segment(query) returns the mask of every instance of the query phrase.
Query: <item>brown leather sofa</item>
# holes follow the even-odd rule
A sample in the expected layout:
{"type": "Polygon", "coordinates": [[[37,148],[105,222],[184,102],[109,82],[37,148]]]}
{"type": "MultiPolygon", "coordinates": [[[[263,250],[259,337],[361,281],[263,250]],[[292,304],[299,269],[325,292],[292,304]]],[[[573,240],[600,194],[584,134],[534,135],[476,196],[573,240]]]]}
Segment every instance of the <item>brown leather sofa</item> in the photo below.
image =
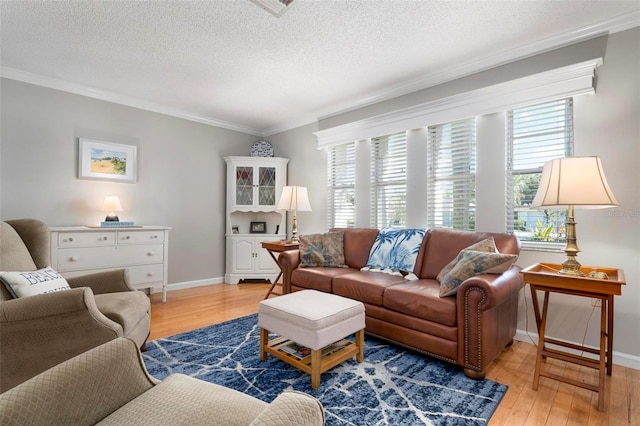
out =
{"type": "Polygon", "coordinates": [[[519,267],[515,265],[502,274],[481,274],[468,279],[461,284],[456,296],[439,298],[439,283],[436,279],[439,272],[465,248],[492,236],[500,253],[519,254],[520,244],[517,238],[509,234],[442,230],[430,230],[426,233],[418,255],[414,272],[419,279],[414,281],[383,273],[359,270],[367,264],[369,253],[379,231],[374,228],[336,229],[344,232],[344,252],[347,268],[333,268],[321,267],[299,268],[300,258],[299,249],[280,253],[279,264],[283,272],[283,293],[312,289],[336,294],[363,302],[365,306],[367,333],[462,367],[467,376],[476,379],[484,378],[486,368],[504,348],[512,344],[516,329],[519,290],[523,287],[519,267]]]}

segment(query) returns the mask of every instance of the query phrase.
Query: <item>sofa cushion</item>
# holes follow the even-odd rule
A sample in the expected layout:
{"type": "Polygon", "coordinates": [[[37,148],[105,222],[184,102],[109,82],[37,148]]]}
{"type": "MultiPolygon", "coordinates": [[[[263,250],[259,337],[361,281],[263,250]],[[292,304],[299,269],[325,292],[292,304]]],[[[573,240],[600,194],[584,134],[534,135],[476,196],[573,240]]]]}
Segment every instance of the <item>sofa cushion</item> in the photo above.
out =
{"type": "Polygon", "coordinates": [[[515,236],[507,234],[465,231],[460,231],[445,229],[433,229],[429,231],[429,237],[425,240],[424,255],[421,267],[415,269],[419,271],[419,278],[435,279],[442,269],[454,259],[456,258],[460,251],[480,241],[493,237],[497,248],[502,253],[519,254],[519,241],[515,236]]]}
{"type": "Polygon", "coordinates": [[[45,268],[33,271],[18,272],[0,271],[0,279],[10,293],[16,298],[25,297],[59,291],[69,290],[70,287],[65,278],[49,266],[45,268]]]}
{"type": "Polygon", "coordinates": [[[142,318],[150,312],[150,304],[149,297],[141,291],[129,291],[122,292],[99,294],[95,295],[96,304],[100,312],[113,321],[121,325],[126,336],[137,325],[142,318]]]}
{"type": "Polygon", "coordinates": [[[465,249],[461,251],[457,257],[451,263],[451,269],[448,264],[443,270],[448,272],[439,274],[437,279],[440,283],[440,288],[439,293],[440,297],[451,296],[456,294],[459,286],[467,279],[479,274],[486,273],[502,265],[508,264],[510,267],[516,259],[518,255],[477,251],[465,249]]]}
{"type": "Polygon", "coordinates": [[[371,248],[379,232],[379,229],[369,228],[335,228],[330,231],[344,231],[344,247],[345,263],[351,268],[359,269],[365,266],[367,262],[370,248],[371,248]]]}
{"type": "Polygon", "coordinates": [[[384,272],[398,275],[402,271],[406,272],[409,279],[416,276],[413,273],[416,261],[426,230],[424,229],[405,229],[383,228],[379,233],[371,248],[367,265],[362,269],[377,272],[384,272]]]}
{"type": "Polygon", "coordinates": [[[300,262],[299,267],[346,267],[344,256],[344,233],[339,231],[320,234],[316,234],[304,235],[300,237],[300,262]]]}
{"type": "Polygon", "coordinates": [[[332,282],[335,277],[356,272],[356,270],[348,268],[324,268],[297,268],[292,271],[291,278],[291,284],[294,286],[310,289],[314,289],[325,292],[332,293],[333,289],[332,282]]]}
{"type": "Polygon", "coordinates": [[[333,279],[333,293],[339,295],[352,299],[375,305],[382,306],[385,289],[396,284],[407,281],[401,276],[397,276],[363,271],[359,271],[352,273],[338,276],[333,279]]]}
{"type": "Polygon", "coordinates": [[[456,302],[455,298],[439,298],[439,291],[440,285],[436,280],[430,279],[423,279],[416,281],[405,281],[387,288],[384,293],[384,307],[396,311],[419,318],[421,318],[441,324],[449,326],[456,326],[457,319],[456,310],[456,302]]]}

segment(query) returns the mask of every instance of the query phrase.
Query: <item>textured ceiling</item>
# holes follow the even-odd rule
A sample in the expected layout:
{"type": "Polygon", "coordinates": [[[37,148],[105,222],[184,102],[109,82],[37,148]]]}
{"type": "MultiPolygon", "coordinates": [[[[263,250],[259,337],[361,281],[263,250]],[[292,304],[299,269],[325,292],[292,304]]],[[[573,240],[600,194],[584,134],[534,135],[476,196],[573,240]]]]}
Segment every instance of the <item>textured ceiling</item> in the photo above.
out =
{"type": "Polygon", "coordinates": [[[622,21],[640,24],[639,1],[519,1],[297,0],[279,19],[248,0],[178,1],[0,1],[1,26],[0,63],[3,76],[64,89],[241,130],[264,135],[311,122],[317,118],[424,87],[469,72],[542,49],[565,36],[584,37],[600,23],[622,21]]]}

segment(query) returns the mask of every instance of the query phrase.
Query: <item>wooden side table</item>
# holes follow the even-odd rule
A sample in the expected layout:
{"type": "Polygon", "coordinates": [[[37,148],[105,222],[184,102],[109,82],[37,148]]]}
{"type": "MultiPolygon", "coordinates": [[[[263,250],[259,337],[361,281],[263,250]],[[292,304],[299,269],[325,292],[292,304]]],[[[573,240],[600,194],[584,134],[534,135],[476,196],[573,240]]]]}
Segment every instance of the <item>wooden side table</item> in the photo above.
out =
{"type": "Polygon", "coordinates": [[[587,276],[583,277],[560,275],[556,272],[563,268],[557,264],[538,263],[523,270],[524,282],[530,285],[532,299],[539,338],[533,384],[533,389],[537,391],[540,376],[546,377],[598,392],[598,402],[597,409],[603,412],[605,408],[605,373],[611,376],[612,368],[614,305],[614,295],[621,295],[621,287],[626,284],[623,270],[618,269],[583,266],[581,269],[587,276]],[[545,337],[549,297],[551,292],[591,298],[601,299],[601,325],[599,350],[580,345],[545,337]],[[599,379],[597,385],[582,382],[541,370],[542,359],[547,357],[553,358],[599,370],[599,379]],[[546,347],[546,343],[598,355],[597,359],[546,347]],[[606,273],[608,280],[588,278],[589,273],[594,270],[606,273]],[[537,291],[542,291],[545,295],[541,312],[537,297],[537,291]]]}
{"type": "MultiPolygon", "coordinates": [[[[266,249],[276,264],[279,266],[277,258],[274,253],[279,253],[290,250],[294,250],[299,248],[299,243],[295,242],[285,241],[265,241],[261,243],[262,248],[266,249]]],[[[282,295],[282,292],[278,292],[274,291],[276,286],[282,287],[282,285],[279,281],[282,276],[282,270],[280,270],[277,276],[266,294],[265,299],[267,299],[272,295],[282,295]]]]}

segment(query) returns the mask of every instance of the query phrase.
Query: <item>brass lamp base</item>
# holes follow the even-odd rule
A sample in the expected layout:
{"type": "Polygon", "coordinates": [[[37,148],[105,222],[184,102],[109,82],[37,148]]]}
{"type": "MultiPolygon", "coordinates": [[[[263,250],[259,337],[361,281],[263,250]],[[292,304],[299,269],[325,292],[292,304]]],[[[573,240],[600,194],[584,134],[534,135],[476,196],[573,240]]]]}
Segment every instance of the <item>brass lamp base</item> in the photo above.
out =
{"type": "Polygon", "coordinates": [[[294,209],[292,224],[292,237],[290,241],[293,243],[299,243],[299,239],[297,233],[297,223],[296,212],[294,209]]]}
{"type": "Polygon", "coordinates": [[[581,265],[575,258],[580,251],[577,245],[575,226],[576,224],[574,216],[574,207],[570,204],[567,219],[567,244],[564,250],[566,254],[567,258],[562,264],[563,268],[557,274],[572,276],[577,276],[581,277],[586,275],[580,270],[581,265]]]}
{"type": "Polygon", "coordinates": [[[563,268],[558,272],[558,274],[570,276],[575,276],[582,277],[586,275],[580,270],[581,265],[575,258],[575,256],[570,256],[568,253],[567,258],[562,264],[563,268]]]}

